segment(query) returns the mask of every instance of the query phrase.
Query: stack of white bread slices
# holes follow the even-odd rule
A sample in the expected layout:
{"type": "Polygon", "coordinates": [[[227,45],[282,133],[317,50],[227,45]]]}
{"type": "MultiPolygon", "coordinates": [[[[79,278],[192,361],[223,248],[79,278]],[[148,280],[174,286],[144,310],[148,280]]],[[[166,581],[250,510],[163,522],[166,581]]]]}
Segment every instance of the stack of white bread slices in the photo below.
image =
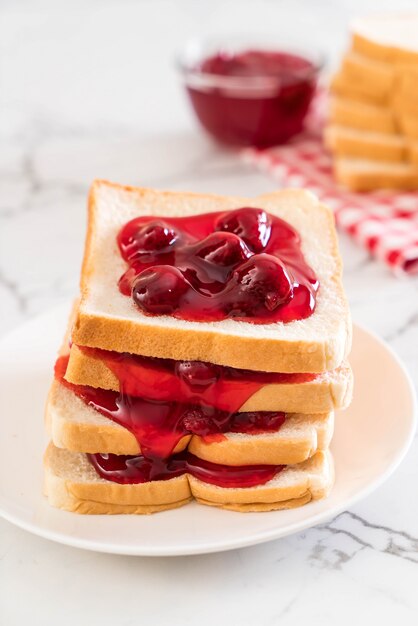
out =
{"type": "Polygon", "coordinates": [[[52,506],[81,513],[151,513],[181,506],[194,498],[201,503],[239,511],[268,511],[298,506],[328,495],[334,481],[333,462],[329,448],[334,426],[334,410],[347,407],[352,396],[352,374],[347,358],[351,344],[351,319],[341,280],[341,265],[332,213],[307,191],[285,190],[251,199],[154,191],[95,181],[90,191],[88,229],[81,278],[81,297],[75,306],[57,363],[46,409],[46,422],[51,439],[45,455],[45,492],[52,506]]]}
{"type": "Polygon", "coordinates": [[[330,123],[325,132],[325,142],[334,155],[335,174],[338,181],[354,191],[366,191],[385,188],[404,189],[418,189],[418,14],[383,14],[360,18],[353,23],[351,49],[345,54],[338,72],[334,76],[331,83],[332,98],[330,109],[330,123]]]}

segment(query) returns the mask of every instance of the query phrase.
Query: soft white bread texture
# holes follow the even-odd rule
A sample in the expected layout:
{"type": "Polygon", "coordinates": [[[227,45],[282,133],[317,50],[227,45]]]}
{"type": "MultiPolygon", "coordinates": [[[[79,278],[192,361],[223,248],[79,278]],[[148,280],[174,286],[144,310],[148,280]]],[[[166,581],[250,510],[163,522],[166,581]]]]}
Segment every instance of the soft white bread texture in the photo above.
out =
{"type": "Polygon", "coordinates": [[[203,482],[187,475],[165,481],[154,481],[149,483],[125,485],[107,481],[99,477],[84,454],[62,450],[49,443],[44,460],[45,469],[44,484],[45,493],[51,505],[69,511],[87,514],[145,514],[181,506],[186,503],[194,496],[200,503],[241,511],[264,511],[295,507],[326,496],[331,488],[334,480],[332,458],[329,452],[319,452],[312,458],[302,464],[288,466],[273,479],[265,484],[252,488],[221,488],[203,482]]]}
{"type": "MultiPolygon", "coordinates": [[[[246,435],[227,432],[225,441],[207,443],[199,436],[184,436],[173,451],[178,452],[188,447],[195,455],[207,460],[228,465],[269,464],[279,464],[298,463],[312,456],[317,450],[328,447],[333,431],[334,420],[332,412],[321,414],[289,414],[284,424],[276,433],[267,433],[260,435],[246,435]]],[[[49,394],[46,410],[46,425],[52,440],[56,447],[78,452],[93,453],[110,453],[122,455],[135,455],[141,452],[139,444],[132,433],[87,405],[70,390],[54,381],[49,394]]]]}
{"type": "MultiPolygon", "coordinates": [[[[349,405],[352,397],[353,377],[350,365],[346,361],[342,366],[330,371],[319,374],[312,381],[300,383],[285,383],[264,385],[257,391],[240,407],[238,411],[272,411],[321,413],[335,409],[343,409],[349,405]]],[[[70,353],[70,357],[65,376],[66,380],[74,384],[119,391],[119,381],[113,373],[102,360],[87,355],[73,344],[70,353]]]]}
{"type": "Polygon", "coordinates": [[[354,21],[351,26],[353,49],[357,52],[373,59],[395,63],[418,63],[418,13],[406,13],[376,14],[359,18],[354,21]]]}
{"type": "Polygon", "coordinates": [[[341,264],[332,212],[307,191],[295,190],[284,190],[250,199],[246,198],[162,192],[121,186],[97,180],[92,186],[89,199],[89,221],[81,281],[82,298],[72,334],[74,344],[180,360],[200,360],[247,369],[282,372],[323,372],[339,366],[349,351],[351,343],[351,324],[348,306],[341,282],[341,264]],[[141,215],[170,216],[184,216],[208,212],[234,209],[243,206],[260,207],[286,220],[300,233],[305,260],[313,267],[320,282],[316,309],[309,318],[288,323],[254,324],[229,319],[218,322],[205,323],[185,321],[169,316],[147,316],[141,313],[129,297],[124,296],[118,291],[117,282],[127,267],[117,249],[116,234],[127,221],[141,215]]]}
{"type": "Polygon", "coordinates": [[[353,190],[358,191],[369,191],[375,189],[414,189],[418,188],[418,167],[414,164],[376,161],[364,159],[345,158],[341,157],[334,160],[334,168],[338,181],[353,190]]]}
{"type": "Polygon", "coordinates": [[[344,126],[336,125],[330,125],[325,129],[324,138],[325,144],[330,151],[337,156],[352,157],[380,161],[402,162],[408,160],[409,150],[408,142],[405,137],[399,134],[379,133],[359,130],[344,126]]]}

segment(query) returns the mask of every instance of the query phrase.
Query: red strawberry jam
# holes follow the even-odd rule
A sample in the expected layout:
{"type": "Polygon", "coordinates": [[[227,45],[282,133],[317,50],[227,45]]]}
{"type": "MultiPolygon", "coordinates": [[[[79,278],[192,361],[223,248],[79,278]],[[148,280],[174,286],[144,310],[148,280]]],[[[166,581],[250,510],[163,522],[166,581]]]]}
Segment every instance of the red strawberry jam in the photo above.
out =
{"type": "Polygon", "coordinates": [[[299,55],[280,51],[256,49],[245,50],[234,53],[221,51],[200,61],[193,65],[183,67],[187,90],[194,109],[203,127],[220,142],[236,145],[264,147],[280,144],[302,130],[305,117],[314,93],[319,69],[319,65],[299,55]]]}
{"type": "Polygon", "coordinates": [[[278,373],[247,370],[198,361],[182,361],[129,354],[78,346],[86,355],[100,360],[111,370],[119,382],[119,386],[125,395],[143,397],[159,401],[172,401],[178,403],[211,406],[230,413],[237,412],[255,392],[266,384],[298,384],[313,381],[317,375],[312,373],[278,373]]]}
{"type": "Polygon", "coordinates": [[[264,484],[276,476],[285,467],[281,465],[264,465],[230,466],[215,464],[199,458],[187,452],[183,452],[168,459],[157,462],[151,461],[140,455],[136,456],[130,456],[107,454],[87,454],[89,459],[99,476],[105,479],[122,484],[136,484],[151,481],[172,479],[187,473],[205,482],[224,488],[246,488],[264,484]]]}
{"type": "Polygon", "coordinates": [[[219,51],[206,57],[198,55],[194,62],[190,59],[184,59],[182,67],[187,90],[194,110],[203,127],[214,137],[220,141],[228,144],[263,148],[283,143],[302,130],[305,117],[314,94],[320,67],[320,59],[313,61],[294,53],[281,51],[255,48],[246,48],[232,52],[228,41],[227,46],[221,46],[219,51]]]}
{"type": "MultiPolygon", "coordinates": [[[[284,422],[286,415],[282,412],[261,412],[239,413],[239,409],[245,402],[263,383],[255,379],[251,384],[251,371],[246,380],[245,373],[239,384],[232,385],[229,394],[221,394],[217,399],[217,391],[228,385],[227,379],[221,380],[221,367],[218,378],[202,378],[202,372],[207,364],[196,362],[184,362],[196,365],[200,369],[197,378],[193,375],[185,382],[184,377],[168,369],[176,363],[170,360],[164,376],[164,367],[151,369],[152,375],[142,382],[140,374],[144,370],[140,364],[136,370],[135,365],[120,377],[120,392],[69,383],[64,378],[68,360],[67,356],[58,358],[55,369],[55,375],[58,381],[71,390],[87,404],[106,417],[126,428],[134,434],[141,448],[142,454],[148,458],[168,458],[183,437],[192,434],[204,437],[216,435],[222,439],[225,432],[239,432],[254,433],[277,431],[284,422]],[[126,392],[125,383],[127,379],[131,381],[128,386],[141,395],[132,395],[126,392]],[[169,394],[176,385],[177,389],[172,399],[169,394]],[[149,379],[154,376],[154,390],[149,379]],[[205,386],[206,394],[199,393],[205,386]],[[158,376],[158,371],[162,371],[162,377],[158,376]]],[[[124,371],[122,357],[114,371],[124,371]]],[[[109,358],[102,360],[113,370],[113,360],[109,358]]],[[[126,362],[133,361],[142,357],[126,356],[126,362]]],[[[181,368],[182,362],[178,362],[177,370],[181,368]]],[[[267,374],[273,378],[278,374],[267,374]]]]}
{"type": "MultiPolygon", "coordinates": [[[[136,390],[141,391],[140,373],[141,365],[135,371],[135,362],[131,370],[122,367],[121,371],[127,372],[120,382],[121,392],[71,384],[64,379],[69,356],[58,357],[55,368],[55,378],[88,405],[106,417],[126,428],[134,434],[141,448],[141,455],[133,456],[106,454],[91,454],[87,455],[94,468],[101,477],[119,483],[139,483],[154,480],[165,480],[188,473],[209,483],[224,487],[246,487],[265,483],[281,471],[282,466],[253,466],[231,467],[214,464],[200,459],[187,452],[172,455],[177,443],[186,435],[194,434],[206,437],[212,442],[223,438],[222,432],[242,432],[253,433],[277,431],[285,421],[285,414],[281,412],[267,412],[235,413],[234,407],[240,408],[254,388],[254,384],[247,389],[242,385],[224,399],[224,406],[229,406],[229,410],[220,410],[214,407],[200,404],[199,391],[216,386],[222,376],[222,370],[230,370],[198,362],[182,362],[168,361],[166,365],[166,381],[170,389],[175,379],[179,389],[178,398],[196,401],[194,405],[167,399],[160,400],[130,395],[124,391],[124,380],[138,377],[136,390]]],[[[156,388],[165,389],[163,396],[168,392],[165,384],[161,385],[163,379],[157,375],[158,367],[151,368],[156,388]]],[[[111,368],[113,352],[103,361],[111,368]]],[[[90,354],[103,355],[106,351],[89,349],[90,354]]],[[[124,359],[134,361],[142,358],[128,355],[124,359]]],[[[116,362],[122,365],[123,354],[116,362]]],[[[276,374],[266,374],[271,377],[280,376],[276,374]]]]}
{"type": "Polygon", "coordinates": [[[150,315],[169,315],[191,321],[218,321],[228,318],[255,323],[289,322],[309,317],[315,309],[315,296],[320,284],[303,257],[299,234],[286,222],[258,208],[241,208],[224,213],[213,213],[181,218],[165,218],[145,217],[135,218],[124,226],[118,236],[119,250],[129,267],[119,281],[119,288],[124,295],[129,296],[143,313],[150,315]]]}

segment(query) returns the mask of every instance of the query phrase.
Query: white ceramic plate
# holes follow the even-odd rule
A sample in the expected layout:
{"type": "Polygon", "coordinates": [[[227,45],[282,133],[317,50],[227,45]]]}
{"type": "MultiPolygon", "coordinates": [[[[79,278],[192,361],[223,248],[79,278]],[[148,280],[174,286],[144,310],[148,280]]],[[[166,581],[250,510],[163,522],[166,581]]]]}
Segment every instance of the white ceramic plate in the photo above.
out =
{"type": "Polygon", "coordinates": [[[242,514],[199,505],[193,503],[182,508],[150,516],[81,516],[51,508],[42,494],[42,455],[46,442],[43,426],[43,410],[56,353],[66,326],[68,309],[67,305],[31,321],[7,336],[0,343],[0,387],[1,409],[0,460],[0,512],[6,519],[22,528],[46,538],[81,548],[112,553],[151,556],[198,554],[232,549],[278,538],[307,528],[334,516],[371,492],[393,472],[407,452],[415,430],[416,408],[413,389],[409,377],[398,359],[384,343],[366,330],[356,327],[351,361],[355,377],[355,393],[351,408],[337,415],[335,434],[332,445],[336,468],[336,483],[329,498],[287,511],[242,514]]]}

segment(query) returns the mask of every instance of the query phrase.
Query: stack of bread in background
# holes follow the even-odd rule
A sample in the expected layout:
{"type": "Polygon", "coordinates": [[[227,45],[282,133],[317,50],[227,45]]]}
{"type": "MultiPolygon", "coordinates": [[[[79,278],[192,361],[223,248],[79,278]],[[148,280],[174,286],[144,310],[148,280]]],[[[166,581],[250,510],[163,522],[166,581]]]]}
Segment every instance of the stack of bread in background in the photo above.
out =
{"type": "Polygon", "coordinates": [[[400,189],[418,189],[418,14],[393,16],[383,15],[359,19],[352,26],[351,47],[345,55],[337,72],[331,80],[331,99],[328,125],[325,131],[325,143],[333,154],[335,175],[338,182],[355,191],[364,191],[387,188],[400,189]]]}

